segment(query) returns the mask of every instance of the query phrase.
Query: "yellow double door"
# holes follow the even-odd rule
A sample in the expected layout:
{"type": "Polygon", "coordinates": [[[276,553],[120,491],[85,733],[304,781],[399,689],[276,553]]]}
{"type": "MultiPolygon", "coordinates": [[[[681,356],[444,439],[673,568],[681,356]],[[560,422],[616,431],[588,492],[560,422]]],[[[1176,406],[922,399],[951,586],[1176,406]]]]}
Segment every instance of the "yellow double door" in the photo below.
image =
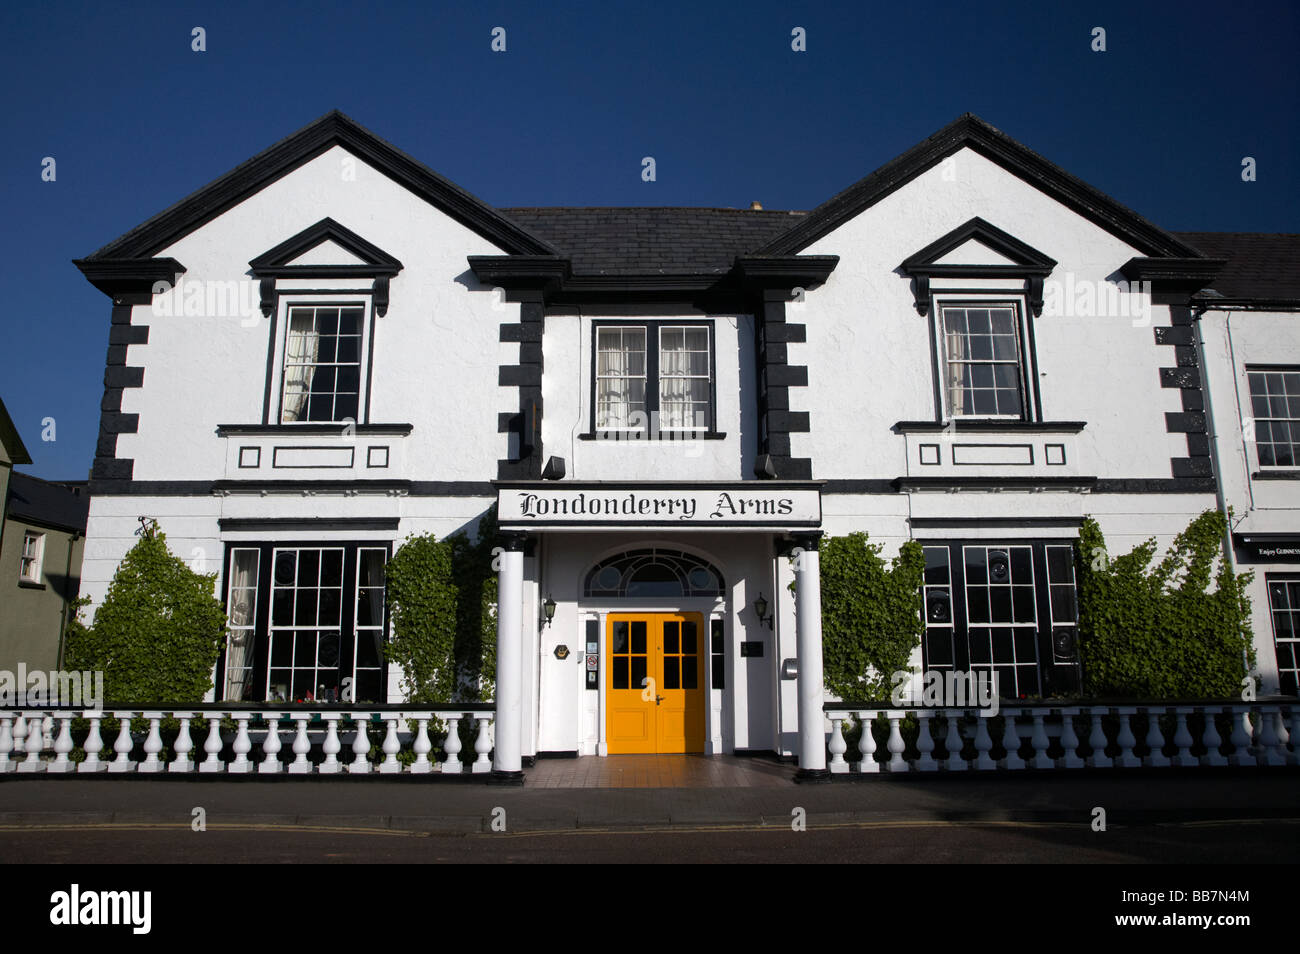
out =
{"type": "Polygon", "coordinates": [[[610,754],[703,752],[705,739],[704,630],[701,613],[662,613],[658,614],[612,614],[607,617],[606,646],[606,677],[607,747],[610,754]]]}

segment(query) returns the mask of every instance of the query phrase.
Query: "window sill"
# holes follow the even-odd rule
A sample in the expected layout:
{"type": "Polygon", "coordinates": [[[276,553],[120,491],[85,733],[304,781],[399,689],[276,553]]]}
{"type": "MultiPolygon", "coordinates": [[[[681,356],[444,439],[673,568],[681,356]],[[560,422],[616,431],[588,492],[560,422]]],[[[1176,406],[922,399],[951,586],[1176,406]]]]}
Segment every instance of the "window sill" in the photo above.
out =
{"type": "Polygon", "coordinates": [[[334,434],[340,434],[350,426],[354,434],[365,436],[390,435],[407,436],[413,431],[413,425],[409,423],[379,424],[357,424],[349,425],[342,422],[308,422],[296,424],[275,424],[217,425],[217,433],[218,437],[244,435],[334,434]]]}
{"type": "Polygon", "coordinates": [[[724,440],[727,436],[726,432],[706,431],[664,431],[652,435],[636,432],[605,431],[607,432],[589,432],[578,435],[578,440],[589,441],[604,441],[625,443],[630,442],[653,442],[660,441],[679,442],[697,440],[724,440]]]}
{"type": "Polygon", "coordinates": [[[950,428],[956,431],[978,432],[1015,431],[1030,433],[1037,432],[1078,433],[1086,427],[1086,422],[1078,421],[1027,421],[1020,419],[998,418],[956,418],[949,421],[898,421],[892,428],[899,433],[940,433],[950,428]]]}
{"type": "Polygon", "coordinates": [[[18,584],[20,588],[43,590],[47,589],[47,585],[44,583],[31,581],[24,579],[19,579],[18,584]]]}
{"type": "Polygon", "coordinates": [[[1257,480],[1300,480],[1300,469],[1280,469],[1276,470],[1268,470],[1255,472],[1251,474],[1251,478],[1257,480]]]}

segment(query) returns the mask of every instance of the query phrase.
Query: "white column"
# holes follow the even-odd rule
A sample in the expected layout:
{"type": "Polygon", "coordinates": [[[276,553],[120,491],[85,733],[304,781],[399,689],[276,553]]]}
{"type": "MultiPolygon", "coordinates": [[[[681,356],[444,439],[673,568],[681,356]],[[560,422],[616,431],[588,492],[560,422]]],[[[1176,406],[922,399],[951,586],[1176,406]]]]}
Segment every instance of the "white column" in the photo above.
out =
{"type": "Polygon", "coordinates": [[[829,778],[826,756],[823,667],[822,620],[819,555],[820,533],[813,535],[803,535],[798,538],[800,551],[795,562],[796,597],[796,626],[798,669],[797,685],[799,736],[799,778],[829,778]]]}
{"type": "Polygon", "coordinates": [[[522,764],[521,760],[523,644],[522,633],[523,534],[502,534],[503,549],[499,556],[498,609],[495,754],[493,766],[495,774],[522,781],[522,764]]]}

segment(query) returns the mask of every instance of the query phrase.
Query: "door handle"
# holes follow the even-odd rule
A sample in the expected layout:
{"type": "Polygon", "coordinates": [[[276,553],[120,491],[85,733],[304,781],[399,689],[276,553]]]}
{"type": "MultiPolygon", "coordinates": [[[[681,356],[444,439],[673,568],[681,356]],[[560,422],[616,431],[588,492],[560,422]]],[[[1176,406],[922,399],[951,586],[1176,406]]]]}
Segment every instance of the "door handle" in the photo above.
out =
{"type": "Polygon", "coordinates": [[[659,706],[665,697],[658,695],[655,696],[656,705],[659,706]]]}

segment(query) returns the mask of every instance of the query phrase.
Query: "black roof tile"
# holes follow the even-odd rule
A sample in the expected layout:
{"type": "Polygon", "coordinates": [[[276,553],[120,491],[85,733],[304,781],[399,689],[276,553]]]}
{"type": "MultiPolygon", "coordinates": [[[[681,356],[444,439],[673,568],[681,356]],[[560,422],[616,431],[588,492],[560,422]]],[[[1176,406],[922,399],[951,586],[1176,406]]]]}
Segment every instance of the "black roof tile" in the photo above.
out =
{"type": "Polygon", "coordinates": [[[1173,234],[1194,247],[1208,257],[1226,259],[1227,263],[1220,275],[1210,287],[1224,297],[1231,299],[1281,299],[1300,300],[1300,233],[1178,232],[1173,234]]]}
{"type": "Polygon", "coordinates": [[[86,481],[52,482],[14,471],[10,475],[6,510],[8,518],[52,528],[85,533],[89,504],[86,481]]]}

